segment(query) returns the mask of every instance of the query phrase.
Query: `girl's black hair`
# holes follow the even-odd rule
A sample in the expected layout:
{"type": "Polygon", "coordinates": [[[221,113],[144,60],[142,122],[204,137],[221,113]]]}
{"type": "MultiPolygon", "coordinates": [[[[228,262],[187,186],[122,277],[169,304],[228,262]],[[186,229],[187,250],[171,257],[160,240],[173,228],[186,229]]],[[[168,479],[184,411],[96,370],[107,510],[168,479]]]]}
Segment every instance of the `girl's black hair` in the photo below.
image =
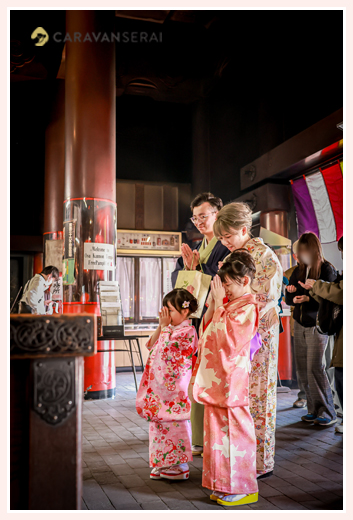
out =
{"type": "Polygon", "coordinates": [[[243,278],[247,275],[250,279],[250,284],[253,280],[254,276],[256,272],[256,268],[255,263],[250,253],[244,250],[236,250],[230,254],[226,261],[218,272],[217,274],[220,276],[222,282],[225,283],[229,279],[240,285],[243,278]]]}
{"type": "Polygon", "coordinates": [[[173,290],[164,296],[163,301],[163,306],[168,307],[168,302],[180,313],[184,308],[188,308],[189,312],[189,315],[197,311],[198,307],[198,301],[187,289],[178,288],[173,290]],[[184,301],[189,302],[189,306],[183,308],[184,301]]]}

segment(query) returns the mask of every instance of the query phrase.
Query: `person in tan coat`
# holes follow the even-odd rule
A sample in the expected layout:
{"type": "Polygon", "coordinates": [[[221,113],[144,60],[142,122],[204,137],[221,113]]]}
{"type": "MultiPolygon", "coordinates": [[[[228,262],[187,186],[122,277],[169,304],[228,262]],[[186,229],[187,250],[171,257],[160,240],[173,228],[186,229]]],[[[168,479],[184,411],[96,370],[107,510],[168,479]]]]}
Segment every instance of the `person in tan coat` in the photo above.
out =
{"type": "MultiPolygon", "coordinates": [[[[310,295],[318,301],[322,298],[333,302],[338,305],[343,305],[343,276],[338,278],[335,282],[325,282],[317,279],[310,290],[310,295]]],[[[343,411],[343,325],[341,329],[336,335],[331,364],[335,369],[335,380],[337,393],[343,411]]],[[[335,429],[337,433],[343,433],[343,419],[341,424],[337,425],[335,429]]],[[[343,238],[342,236],[338,243],[338,247],[342,254],[343,259],[343,238]]]]}

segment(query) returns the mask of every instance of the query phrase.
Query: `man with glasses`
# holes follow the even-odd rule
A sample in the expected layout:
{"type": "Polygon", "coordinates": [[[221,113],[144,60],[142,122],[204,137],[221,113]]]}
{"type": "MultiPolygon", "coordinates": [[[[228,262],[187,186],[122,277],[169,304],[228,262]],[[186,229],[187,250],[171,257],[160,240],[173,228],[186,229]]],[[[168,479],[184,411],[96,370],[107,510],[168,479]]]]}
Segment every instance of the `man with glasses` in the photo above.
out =
{"type": "MultiPolygon", "coordinates": [[[[202,266],[203,272],[213,277],[217,272],[219,268],[218,263],[224,259],[230,252],[214,235],[213,230],[213,225],[216,219],[218,211],[223,207],[223,203],[221,199],[208,192],[204,192],[196,196],[192,202],[190,207],[193,214],[191,220],[204,238],[197,245],[193,252],[187,244],[182,244],[181,249],[182,253],[182,257],[178,259],[175,270],[171,275],[173,287],[174,287],[177,279],[178,273],[181,269],[196,270],[201,270],[200,263],[202,266]]],[[[193,455],[201,455],[203,452],[203,421],[204,409],[203,405],[196,403],[192,403],[191,414],[193,455]]],[[[198,330],[199,321],[194,324],[198,330]]],[[[205,306],[203,313],[207,310],[205,306]]]]}

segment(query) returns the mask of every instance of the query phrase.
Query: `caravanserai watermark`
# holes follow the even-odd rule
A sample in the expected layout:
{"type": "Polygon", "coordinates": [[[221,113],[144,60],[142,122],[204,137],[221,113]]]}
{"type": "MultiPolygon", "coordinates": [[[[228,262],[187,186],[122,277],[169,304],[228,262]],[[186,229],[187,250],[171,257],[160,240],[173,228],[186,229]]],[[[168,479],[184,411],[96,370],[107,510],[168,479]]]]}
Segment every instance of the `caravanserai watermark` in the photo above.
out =
{"type": "Polygon", "coordinates": [[[53,36],[53,40],[56,42],[94,42],[98,43],[105,42],[130,43],[162,43],[162,32],[157,33],[152,31],[151,33],[145,32],[133,31],[131,32],[125,31],[123,32],[111,33],[101,32],[97,33],[93,32],[83,34],[79,32],[72,33],[74,34],[57,32],[53,36]]]}

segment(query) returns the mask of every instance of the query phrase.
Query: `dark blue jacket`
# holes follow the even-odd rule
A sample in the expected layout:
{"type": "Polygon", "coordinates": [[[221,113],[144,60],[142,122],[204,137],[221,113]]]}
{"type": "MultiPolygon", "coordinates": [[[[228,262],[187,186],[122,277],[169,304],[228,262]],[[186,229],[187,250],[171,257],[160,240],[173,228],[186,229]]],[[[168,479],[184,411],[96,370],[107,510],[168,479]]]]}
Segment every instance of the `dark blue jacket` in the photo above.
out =
{"type": "MultiPolygon", "coordinates": [[[[218,265],[219,262],[224,260],[224,258],[231,252],[218,240],[213,249],[207,262],[202,264],[203,272],[213,277],[217,272],[219,270],[218,265]]],[[[176,267],[174,271],[171,276],[172,282],[173,287],[174,287],[178,276],[178,272],[184,268],[184,264],[181,256],[176,263],[176,267]]],[[[199,250],[201,246],[202,242],[201,240],[194,249],[199,250]]],[[[200,267],[197,268],[200,269],[200,267]]]]}

